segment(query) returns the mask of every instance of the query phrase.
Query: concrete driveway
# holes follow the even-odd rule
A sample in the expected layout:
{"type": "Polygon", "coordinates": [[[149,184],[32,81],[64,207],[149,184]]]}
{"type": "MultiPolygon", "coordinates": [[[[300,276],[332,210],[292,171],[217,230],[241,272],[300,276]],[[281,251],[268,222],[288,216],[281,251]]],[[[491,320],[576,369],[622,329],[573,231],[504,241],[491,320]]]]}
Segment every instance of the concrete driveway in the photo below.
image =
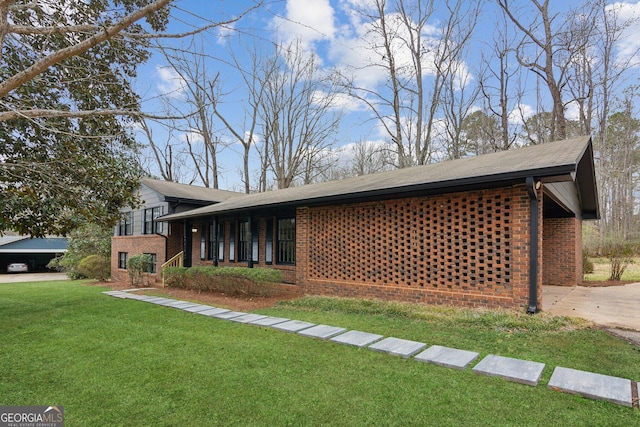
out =
{"type": "Polygon", "coordinates": [[[68,280],[66,273],[50,272],[43,273],[27,273],[5,274],[0,274],[0,284],[5,283],[34,282],[39,281],[53,281],[68,280]]]}
{"type": "Polygon", "coordinates": [[[599,287],[577,287],[543,286],[542,295],[543,302],[542,309],[554,315],[577,317],[588,319],[599,325],[609,328],[619,328],[640,331],[640,282],[621,286],[599,287]]]}

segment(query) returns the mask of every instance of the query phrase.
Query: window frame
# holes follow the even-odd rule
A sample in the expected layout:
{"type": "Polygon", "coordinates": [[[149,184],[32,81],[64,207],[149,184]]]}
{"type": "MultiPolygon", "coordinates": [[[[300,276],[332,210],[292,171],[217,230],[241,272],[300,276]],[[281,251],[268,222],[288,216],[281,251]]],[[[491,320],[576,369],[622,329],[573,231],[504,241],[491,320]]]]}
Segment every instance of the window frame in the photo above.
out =
{"type": "Polygon", "coordinates": [[[296,219],[294,215],[293,217],[287,217],[277,218],[276,243],[276,264],[281,265],[295,265],[296,261],[296,219]],[[283,227],[286,223],[287,227],[283,227]]]}
{"type": "Polygon", "coordinates": [[[143,235],[156,234],[162,234],[163,229],[162,222],[156,221],[157,218],[162,215],[162,206],[158,206],[150,208],[145,208],[143,211],[142,221],[143,221],[143,235]],[[150,216],[150,218],[147,217],[150,216]]]}
{"type": "Polygon", "coordinates": [[[152,260],[152,264],[148,272],[147,270],[146,273],[152,274],[156,274],[157,272],[157,254],[155,253],[145,253],[143,254],[151,256],[152,260]]]}
{"type": "Polygon", "coordinates": [[[118,236],[127,236],[133,234],[133,211],[130,211],[123,214],[123,218],[119,221],[118,226],[118,236]]]}
{"type": "Polygon", "coordinates": [[[238,231],[237,235],[238,251],[238,262],[249,262],[250,245],[251,243],[250,238],[251,236],[250,223],[248,219],[244,219],[239,221],[238,231]]]}
{"type": "Polygon", "coordinates": [[[218,261],[224,261],[224,251],[225,247],[224,243],[225,231],[225,227],[226,223],[222,221],[219,221],[217,227],[218,225],[218,233],[217,237],[218,243],[217,241],[218,247],[218,261]]]}
{"type": "Polygon", "coordinates": [[[126,263],[127,265],[128,257],[128,252],[118,252],[118,268],[124,270],[128,269],[127,268],[126,263]]]}
{"type": "Polygon", "coordinates": [[[265,262],[268,266],[273,264],[273,231],[274,223],[272,218],[268,218],[266,221],[265,245],[265,262]]]}
{"type": "Polygon", "coordinates": [[[235,253],[236,245],[235,247],[236,229],[236,221],[232,221],[230,222],[229,233],[229,262],[236,262],[235,259],[235,253]]]}

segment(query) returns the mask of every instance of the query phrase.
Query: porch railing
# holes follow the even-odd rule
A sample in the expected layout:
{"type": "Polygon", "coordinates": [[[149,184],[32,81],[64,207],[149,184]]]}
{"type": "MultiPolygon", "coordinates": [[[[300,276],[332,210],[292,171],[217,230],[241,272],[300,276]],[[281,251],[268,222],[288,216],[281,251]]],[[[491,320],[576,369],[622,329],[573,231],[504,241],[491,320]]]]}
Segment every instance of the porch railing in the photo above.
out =
{"type": "Polygon", "coordinates": [[[184,257],[184,251],[181,251],[161,265],[162,283],[163,289],[165,286],[165,268],[170,267],[183,267],[184,257]]]}

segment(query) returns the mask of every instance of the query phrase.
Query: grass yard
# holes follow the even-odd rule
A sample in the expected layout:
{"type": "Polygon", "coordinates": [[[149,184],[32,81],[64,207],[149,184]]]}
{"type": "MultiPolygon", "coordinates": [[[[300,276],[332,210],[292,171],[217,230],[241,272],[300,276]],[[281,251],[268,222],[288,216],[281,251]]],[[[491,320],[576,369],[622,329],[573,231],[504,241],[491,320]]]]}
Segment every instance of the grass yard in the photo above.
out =
{"type": "MultiPolygon", "coordinates": [[[[609,260],[606,258],[591,258],[594,264],[594,272],[590,274],[585,274],[583,278],[587,281],[606,281],[609,279],[611,270],[609,260]]],[[[621,278],[622,281],[640,281],[640,258],[634,258],[632,263],[627,268],[621,278]]]]}
{"type": "Polygon", "coordinates": [[[508,425],[640,425],[640,410],[552,391],[546,386],[555,365],[640,380],[640,349],[603,332],[566,319],[461,310],[321,298],[304,298],[259,311],[267,314],[327,324],[476,351],[533,360],[547,363],[540,386],[532,387],[433,365],[254,326],[234,323],[131,300],[113,298],[100,294],[106,288],[75,282],[0,284],[0,405],[64,405],[67,426],[282,426],[437,425],[441,426],[508,425]]]}

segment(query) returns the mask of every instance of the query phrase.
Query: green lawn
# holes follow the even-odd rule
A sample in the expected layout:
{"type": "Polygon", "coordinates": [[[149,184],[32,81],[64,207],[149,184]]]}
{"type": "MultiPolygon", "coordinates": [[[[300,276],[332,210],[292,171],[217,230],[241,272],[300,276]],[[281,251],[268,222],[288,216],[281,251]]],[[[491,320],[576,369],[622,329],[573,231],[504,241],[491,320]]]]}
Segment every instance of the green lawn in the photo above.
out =
{"type": "Polygon", "coordinates": [[[188,426],[421,425],[465,426],[484,425],[639,425],[640,410],[551,391],[546,385],[556,365],[640,380],[640,349],[597,330],[588,329],[567,320],[462,310],[413,308],[409,306],[311,298],[265,310],[265,314],[295,318],[476,351],[547,362],[540,386],[532,387],[464,372],[268,329],[225,321],[131,300],[112,298],[100,293],[106,289],[71,281],[0,285],[0,405],[64,405],[67,426],[188,426]]]}
{"type": "MultiPolygon", "coordinates": [[[[605,281],[609,279],[611,270],[609,260],[606,258],[591,258],[594,264],[594,272],[590,274],[585,274],[583,278],[587,281],[605,281]]],[[[621,280],[626,281],[640,281],[640,258],[634,258],[632,263],[630,263],[622,276],[621,280]]]]}

